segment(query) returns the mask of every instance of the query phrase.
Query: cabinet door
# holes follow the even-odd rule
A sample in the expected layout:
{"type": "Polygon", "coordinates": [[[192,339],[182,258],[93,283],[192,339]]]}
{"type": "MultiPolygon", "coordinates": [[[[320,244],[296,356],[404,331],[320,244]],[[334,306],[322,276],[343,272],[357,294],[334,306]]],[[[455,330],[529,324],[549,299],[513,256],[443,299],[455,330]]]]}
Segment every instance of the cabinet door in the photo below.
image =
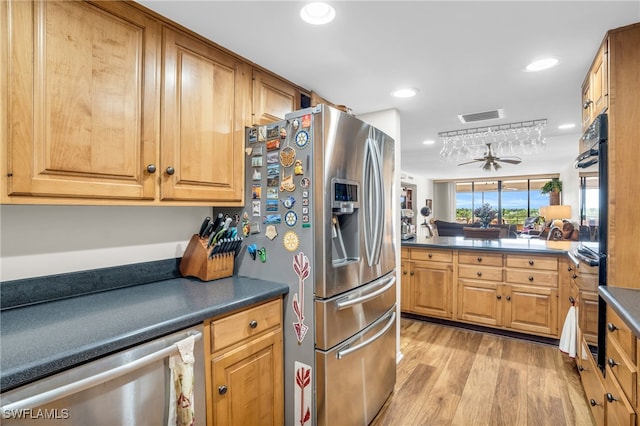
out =
{"type": "Polygon", "coordinates": [[[154,176],[146,171],[147,165],[155,163],[157,156],[158,111],[159,87],[156,77],[159,58],[159,28],[157,23],[132,7],[120,2],[101,2],[97,4],[86,2],[45,1],[27,2],[8,2],[8,18],[10,23],[9,72],[8,194],[47,197],[153,199],[155,190],[154,176]]]}
{"type": "Polygon", "coordinates": [[[591,122],[592,113],[593,109],[593,102],[591,98],[590,83],[591,85],[591,75],[589,74],[586,79],[582,87],[582,130],[585,131],[591,122]]]}
{"type": "Polygon", "coordinates": [[[608,85],[607,62],[606,41],[600,49],[595,59],[591,72],[590,94],[593,105],[592,120],[597,115],[603,112],[608,106],[608,85]]]}
{"type": "Polygon", "coordinates": [[[286,82],[259,70],[253,70],[253,124],[258,125],[265,124],[284,119],[285,114],[299,109],[299,94],[297,89],[286,82]]]}
{"type": "Polygon", "coordinates": [[[451,264],[441,263],[428,263],[414,262],[413,267],[411,280],[412,280],[413,311],[418,314],[448,318],[452,318],[452,280],[453,276],[451,264]]]}
{"type": "Polygon", "coordinates": [[[588,291],[581,291],[579,299],[579,327],[586,342],[591,345],[597,346],[598,326],[598,308],[599,310],[598,296],[596,292],[588,291]]]}
{"type": "Polygon", "coordinates": [[[278,330],[267,334],[233,350],[226,352],[212,360],[212,385],[213,425],[261,425],[270,426],[283,424],[283,374],[282,332],[278,330]]]}
{"type": "Polygon", "coordinates": [[[556,337],[558,336],[557,315],[557,290],[549,288],[511,285],[513,286],[505,286],[504,299],[504,326],[514,330],[528,333],[541,334],[556,337]]]}
{"type": "Polygon", "coordinates": [[[413,273],[412,268],[411,262],[407,261],[403,261],[401,264],[401,312],[413,312],[411,301],[411,277],[413,273]]]}
{"type": "Polygon", "coordinates": [[[458,319],[461,320],[489,326],[500,326],[502,323],[502,288],[505,286],[489,282],[474,281],[460,279],[458,285],[458,319]]]}
{"type": "Polygon", "coordinates": [[[243,199],[244,177],[244,99],[250,78],[244,63],[211,45],[169,28],[165,28],[164,35],[161,152],[160,171],[161,179],[160,200],[184,200],[241,203],[243,199]]]}

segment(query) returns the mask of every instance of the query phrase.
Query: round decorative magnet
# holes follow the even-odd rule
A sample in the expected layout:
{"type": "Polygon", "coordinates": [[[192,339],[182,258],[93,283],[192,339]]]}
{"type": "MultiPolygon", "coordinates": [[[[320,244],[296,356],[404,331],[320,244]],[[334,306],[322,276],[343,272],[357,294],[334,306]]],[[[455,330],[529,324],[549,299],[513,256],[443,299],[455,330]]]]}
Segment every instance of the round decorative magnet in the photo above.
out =
{"type": "Polygon", "coordinates": [[[296,201],[294,197],[293,196],[289,196],[284,199],[281,200],[281,202],[285,208],[290,209],[292,208],[296,201]]]}
{"type": "Polygon", "coordinates": [[[295,226],[298,220],[297,215],[295,212],[290,210],[286,213],[284,218],[287,225],[291,227],[295,226]]]}
{"type": "Polygon", "coordinates": [[[299,126],[300,125],[299,120],[295,119],[294,119],[292,123],[294,129],[297,129],[299,126]]]}
{"type": "Polygon", "coordinates": [[[265,232],[265,236],[270,240],[272,240],[276,238],[278,234],[277,231],[276,227],[273,225],[268,225],[266,228],[265,232]]]}
{"type": "Polygon", "coordinates": [[[304,130],[299,130],[301,131],[298,131],[295,137],[295,142],[298,147],[302,148],[306,147],[309,141],[309,136],[308,132],[304,130]]]}
{"type": "Polygon", "coordinates": [[[292,252],[294,251],[298,248],[299,244],[299,238],[297,234],[292,231],[288,231],[284,234],[283,241],[284,246],[288,251],[292,252]]]}
{"type": "Polygon", "coordinates": [[[304,177],[300,182],[301,187],[304,188],[309,188],[310,184],[310,179],[308,177],[304,177]]]}

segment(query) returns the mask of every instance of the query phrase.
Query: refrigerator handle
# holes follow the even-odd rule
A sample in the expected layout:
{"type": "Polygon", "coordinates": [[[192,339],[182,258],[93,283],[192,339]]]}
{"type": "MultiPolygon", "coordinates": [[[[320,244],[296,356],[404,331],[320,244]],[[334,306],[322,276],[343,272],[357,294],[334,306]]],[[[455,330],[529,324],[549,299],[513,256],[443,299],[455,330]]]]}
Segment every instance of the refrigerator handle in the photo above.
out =
{"type": "Polygon", "coordinates": [[[366,302],[375,298],[389,289],[394,285],[396,281],[396,276],[391,277],[381,281],[381,283],[388,281],[383,287],[379,289],[367,294],[363,296],[352,299],[345,298],[345,299],[336,302],[337,311],[346,308],[366,302]]]}
{"type": "Polygon", "coordinates": [[[371,236],[365,239],[369,266],[375,265],[379,263],[382,241],[382,237],[384,222],[383,214],[384,206],[384,193],[381,162],[381,155],[374,137],[374,131],[372,126],[369,131],[369,136],[366,141],[367,151],[365,157],[365,183],[367,187],[365,194],[370,198],[364,203],[367,208],[365,215],[365,237],[371,236]]]}
{"type": "Polygon", "coordinates": [[[343,350],[337,352],[337,358],[341,359],[350,354],[357,351],[370,344],[384,335],[389,329],[393,325],[396,318],[396,313],[394,310],[390,315],[387,323],[382,330],[381,330],[369,339],[366,341],[350,348],[343,350]]]}

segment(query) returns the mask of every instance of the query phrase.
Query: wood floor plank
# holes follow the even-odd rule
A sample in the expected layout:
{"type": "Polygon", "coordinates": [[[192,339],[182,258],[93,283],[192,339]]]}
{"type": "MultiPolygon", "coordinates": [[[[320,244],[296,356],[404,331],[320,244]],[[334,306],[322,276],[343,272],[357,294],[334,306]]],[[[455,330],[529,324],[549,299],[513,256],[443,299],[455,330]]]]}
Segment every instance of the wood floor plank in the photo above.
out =
{"type": "Polygon", "coordinates": [[[574,362],[553,346],[411,319],[401,318],[401,347],[404,356],[398,365],[395,391],[372,422],[374,426],[452,425],[497,426],[561,425],[592,426],[593,422],[574,362]]]}

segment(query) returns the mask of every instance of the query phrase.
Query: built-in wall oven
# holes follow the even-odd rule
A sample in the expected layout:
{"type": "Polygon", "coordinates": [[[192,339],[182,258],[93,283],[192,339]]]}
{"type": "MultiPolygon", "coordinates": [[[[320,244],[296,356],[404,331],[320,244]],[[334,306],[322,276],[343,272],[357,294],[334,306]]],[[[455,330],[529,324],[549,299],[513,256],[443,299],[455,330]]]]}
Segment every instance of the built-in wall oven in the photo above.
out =
{"type": "MultiPolygon", "coordinates": [[[[607,264],[608,188],[608,115],[604,113],[597,116],[582,136],[580,143],[584,150],[577,158],[575,165],[577,169],[595,169],[597,173],[599,191],[597,245],[582,243],[580,249],[582,255],[587,255],[592,259],[597,259],[599,271],[598,285],[607,285],[607,264]]],[[[605,370],[606,303],[599,297],[597,362],[600,369],[605,370]]]]}

